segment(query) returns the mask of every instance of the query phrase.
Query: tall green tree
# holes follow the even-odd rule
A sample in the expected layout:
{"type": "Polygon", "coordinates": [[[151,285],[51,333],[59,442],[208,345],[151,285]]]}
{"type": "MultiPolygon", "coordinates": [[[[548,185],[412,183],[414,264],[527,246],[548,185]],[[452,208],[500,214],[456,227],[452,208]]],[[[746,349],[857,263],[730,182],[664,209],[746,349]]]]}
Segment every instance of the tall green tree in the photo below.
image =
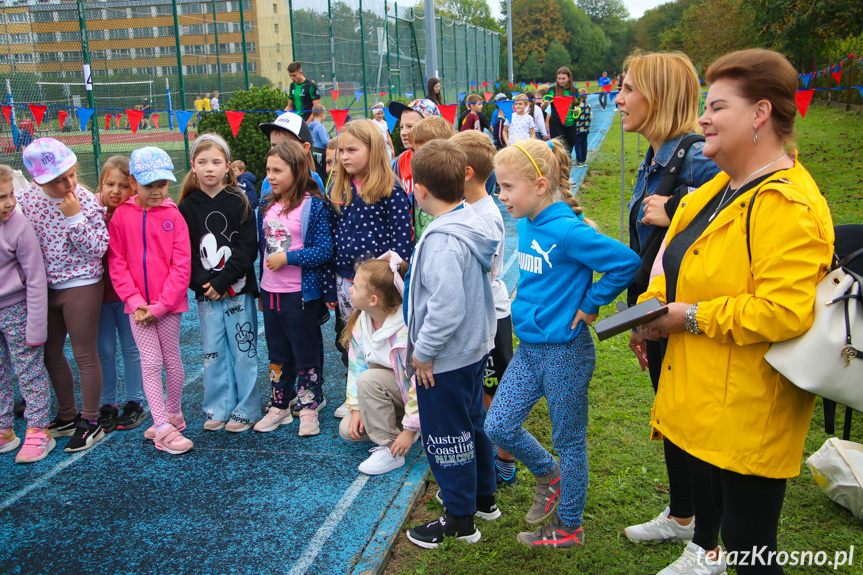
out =
{"type": "Polygon", "coordinates": [[[618,19],[622,20],[629,17],[629,12],[623,0],[577,0],[578,7],[584,11],[595,23],[602,24],[604,20],[613,19],[618,19]]]}
{"type": "MultiPolygon", "coordinates": [[[[570,37],[562,25],[560,8],[556,0],[516,0],[512,3],[513,15],[513,56],[515,61],[522,63],[531,55],[535,57],[538,64],[544,60],[547,48],[552,41],[556,40],[565,45],[570,37]]],[[[537,78],[543,73],[540,68],[536,72],[537,78]]]]}
{"type": "MultiPolygon", "coordinates": [[[[580,76],[591,77],[599,73],[608,49],[609,42],[601,28],[591,20],[585,12],[576,6],[573,0],[556,0],[559,6],[561,14],[561,22],[565,30],[569,35],[569,41],[563,44],[570,54],[570,60],[579,72],[572,71],[580,76]]],[[[553,82],[553,76],[548,80],[553,82]]]]}
{"type": "Polygon", "coordinates": [[[535,53],[530,53],[524,61],[518,68],[518,79],[525,82],[530,82],[541,81],[543,78],[543,67],[535,53]]]}
{"type": "Polygon", "coordinates": [[[755,16],[750,6],[742,0],[697,0],[684,12],[682,31],[683,51],[687,53],[699,69],[707,66],[720,56],[733,51],[752,47],[757,41],[752,24],[755,16]]]}
{"type": "Polygon", "coordinates": [[[490,8],[486,0],[435,0],[435,9],[438,14],[449,17],[453,19],[470,23],[494,31],[501,31],[501,27],[499,22],[493,18],[490,8]]]}
{"type": "MultiPolygon", "coordinates": [[[[565,66],[571,69],[575,67],[572,64],[570,54],[559,40],[555,39],[551,43],[548,48],[545,58],[542,64],[543,73],[543,78],[549,81],[555,78],[556,73],[559,68],[565,66]]],[[[572,73],[576,73],[574,69],[572,73]]]]}
{"type": "Polygon", "coordinates": [[[670,2],[648,10],[633,24],[632,39],[632,46],[645,51],[655,51],[682,50],[680,29],[682,31],[684,14],[689,6],[693,4],[693,0],[679,0],[674,2],[670,2]]]}

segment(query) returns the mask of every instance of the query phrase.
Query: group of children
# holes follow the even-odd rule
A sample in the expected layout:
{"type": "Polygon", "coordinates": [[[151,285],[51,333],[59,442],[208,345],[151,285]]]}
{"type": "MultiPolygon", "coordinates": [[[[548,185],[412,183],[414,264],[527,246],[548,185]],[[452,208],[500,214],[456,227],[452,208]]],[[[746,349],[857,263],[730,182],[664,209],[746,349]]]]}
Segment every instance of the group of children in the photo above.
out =
{"type": "Polygon", "coordinates": [[[192,450],[181,406],[184,376],[179,347],[180,314],[188,310],[187,289],[195,293],[203,340],[205,430],[272,432],[300,417],[299,436],[318,435],[324,398],[322,325],[335,310],[337,335],[348,367],[339,435],[347,441],[370,441],[374,447],[358,469],[373,476],[401,467],[412,445],[420,439],[439,487],[444,517],[408,531],[408,539],[425,548],[437,547],[447,536],[473,542],[481,538],[473,518],[497,519],[497,484],[515,483],[515,458],[537,476],[537,493],[526,520],[538,530],[518,535],[529,546],[571,547],[582,544],[581,516],[587,491],[587,388],[594,366],[593,342],[587,326],[631,281],[640,260],[633,251],[597,232],[572,196],[569,185],[570,154],[560,140],[523,139],[496,153],[490,138],[475,129],[457,134],[430,100],[417,100],[407,105],[391,102],[388,110],[399,119],[405,152],[392,161],[378,124],[371,120],[350,121],[327,146],[325,187],[314,167],[311,130],[301,117],[290,111],[259,127],[271,142],[258,216],[238,184],[227,143],[214,133],[197,136],[177,206],[166,194],[175,168],[166,152],[150,146],[105,163],[97,196],[78,183],[75,153],[55,139],[39,139],[24,150],[24,164],[35,181],[13,195],[10,169],[0,168],[0,264],[0,278],[0,453],[18,447],[12,423],[12,371],[26,400],[28,429],[19,462],[45,458],[59,435],[71,435],[66,451],[86,450],[110,430],[136,428],[146,419],[141,389],[154,419],[145,436],[169,454],[192,450]],[[502,280],[504,224],[500,208],[485,186],[495,169],[502,203],[518,223],[519,288],[510,312],[509,290],[502,280]],[[534,404],[544,395],[548,401],[559,462],[521,426],[534,404]],[[272,398],[263,414],[256,381],[259,350],[256,305],[263,314],[272,398]],[[126,374],[126,403],[119,414],[112,354],[119,333],[126,374]],[[83,409],[77,412],[70,368],[62,349],[68,332],[80,374],[83,409]],[[47,379],[57,394],[58,415],[49,422],[47,379]],[[102,312],[98,333],[86,319],[102,312]],[[521,344],[513,356],[512,327],[521,344]],[[605,274],[594,283],[594,270],[605,274]]]}

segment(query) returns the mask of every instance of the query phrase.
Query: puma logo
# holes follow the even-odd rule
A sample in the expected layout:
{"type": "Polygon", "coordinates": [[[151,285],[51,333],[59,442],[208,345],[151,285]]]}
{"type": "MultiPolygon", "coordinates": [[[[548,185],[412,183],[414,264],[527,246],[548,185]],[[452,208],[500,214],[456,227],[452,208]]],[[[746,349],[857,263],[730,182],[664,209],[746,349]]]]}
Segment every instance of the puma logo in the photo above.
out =
{"type": "Polygon", "coordinates": [[[545,261],[548,265],[550,269],[553,267],[548,256],[555,248],[557,244],[553,244],[548,251],[544,251],[535,239],[531,243],[531,248],[541,255],[545,261]]]}

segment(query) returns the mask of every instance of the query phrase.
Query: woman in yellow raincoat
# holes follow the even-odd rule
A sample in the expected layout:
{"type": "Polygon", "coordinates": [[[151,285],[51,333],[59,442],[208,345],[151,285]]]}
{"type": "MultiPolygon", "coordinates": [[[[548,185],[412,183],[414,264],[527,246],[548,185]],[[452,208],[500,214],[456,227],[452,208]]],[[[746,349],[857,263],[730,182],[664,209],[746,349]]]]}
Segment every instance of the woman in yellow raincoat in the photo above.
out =
{"type": "Polygon", "coordinates": [[[792,138],[796,107],[797,72],[782,55],[761,49],[733,52],[712,63],[705,76],[710,85],[704,114],[699,121],[706,138],[703,154],[712,159],[724,172],[682,200],[668,231],[663,274],[655,278],[639,301],[654,297],[668,303],[670,313],[640,328],[648,339],[670,334],[651,423],[665,437],[690,455],[691,472],[702,474],[713,488],[694,493],[697,521],[712,534],[688,545],[683,557],[661,573],[725,573],[724,558],[717,545],[720,526],[729,564],[736,561],[739,575],[784,573],[769,551],[776,551],[776,536],[787,478],[799,474],[804,444],[814,405],[814,396],[795,387],[763,360],[770,344],[802,335],[813,323],[816,284],[832,261],[833,225],[826,202],[806,169],[785,148],[792,138]],[[709,570],[696,570],[695,564],[705,565],[704,557],[717,559],[709,570]]]}

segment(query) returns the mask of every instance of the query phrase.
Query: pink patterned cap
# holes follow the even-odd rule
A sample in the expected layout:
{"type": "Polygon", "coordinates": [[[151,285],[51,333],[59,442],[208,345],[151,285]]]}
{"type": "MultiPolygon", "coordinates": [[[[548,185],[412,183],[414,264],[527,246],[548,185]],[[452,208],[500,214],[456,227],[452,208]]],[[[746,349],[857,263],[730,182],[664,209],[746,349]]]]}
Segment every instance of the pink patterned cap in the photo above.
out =
{"type": "Polygon", "coordinates": [[[52,138],[39,138],[30,143],[24,150],[22,158],[25,167],[37,184],[41,185],[56,179],[77,164],[77,157],[71,149],[61,142],[52,138]]]}

